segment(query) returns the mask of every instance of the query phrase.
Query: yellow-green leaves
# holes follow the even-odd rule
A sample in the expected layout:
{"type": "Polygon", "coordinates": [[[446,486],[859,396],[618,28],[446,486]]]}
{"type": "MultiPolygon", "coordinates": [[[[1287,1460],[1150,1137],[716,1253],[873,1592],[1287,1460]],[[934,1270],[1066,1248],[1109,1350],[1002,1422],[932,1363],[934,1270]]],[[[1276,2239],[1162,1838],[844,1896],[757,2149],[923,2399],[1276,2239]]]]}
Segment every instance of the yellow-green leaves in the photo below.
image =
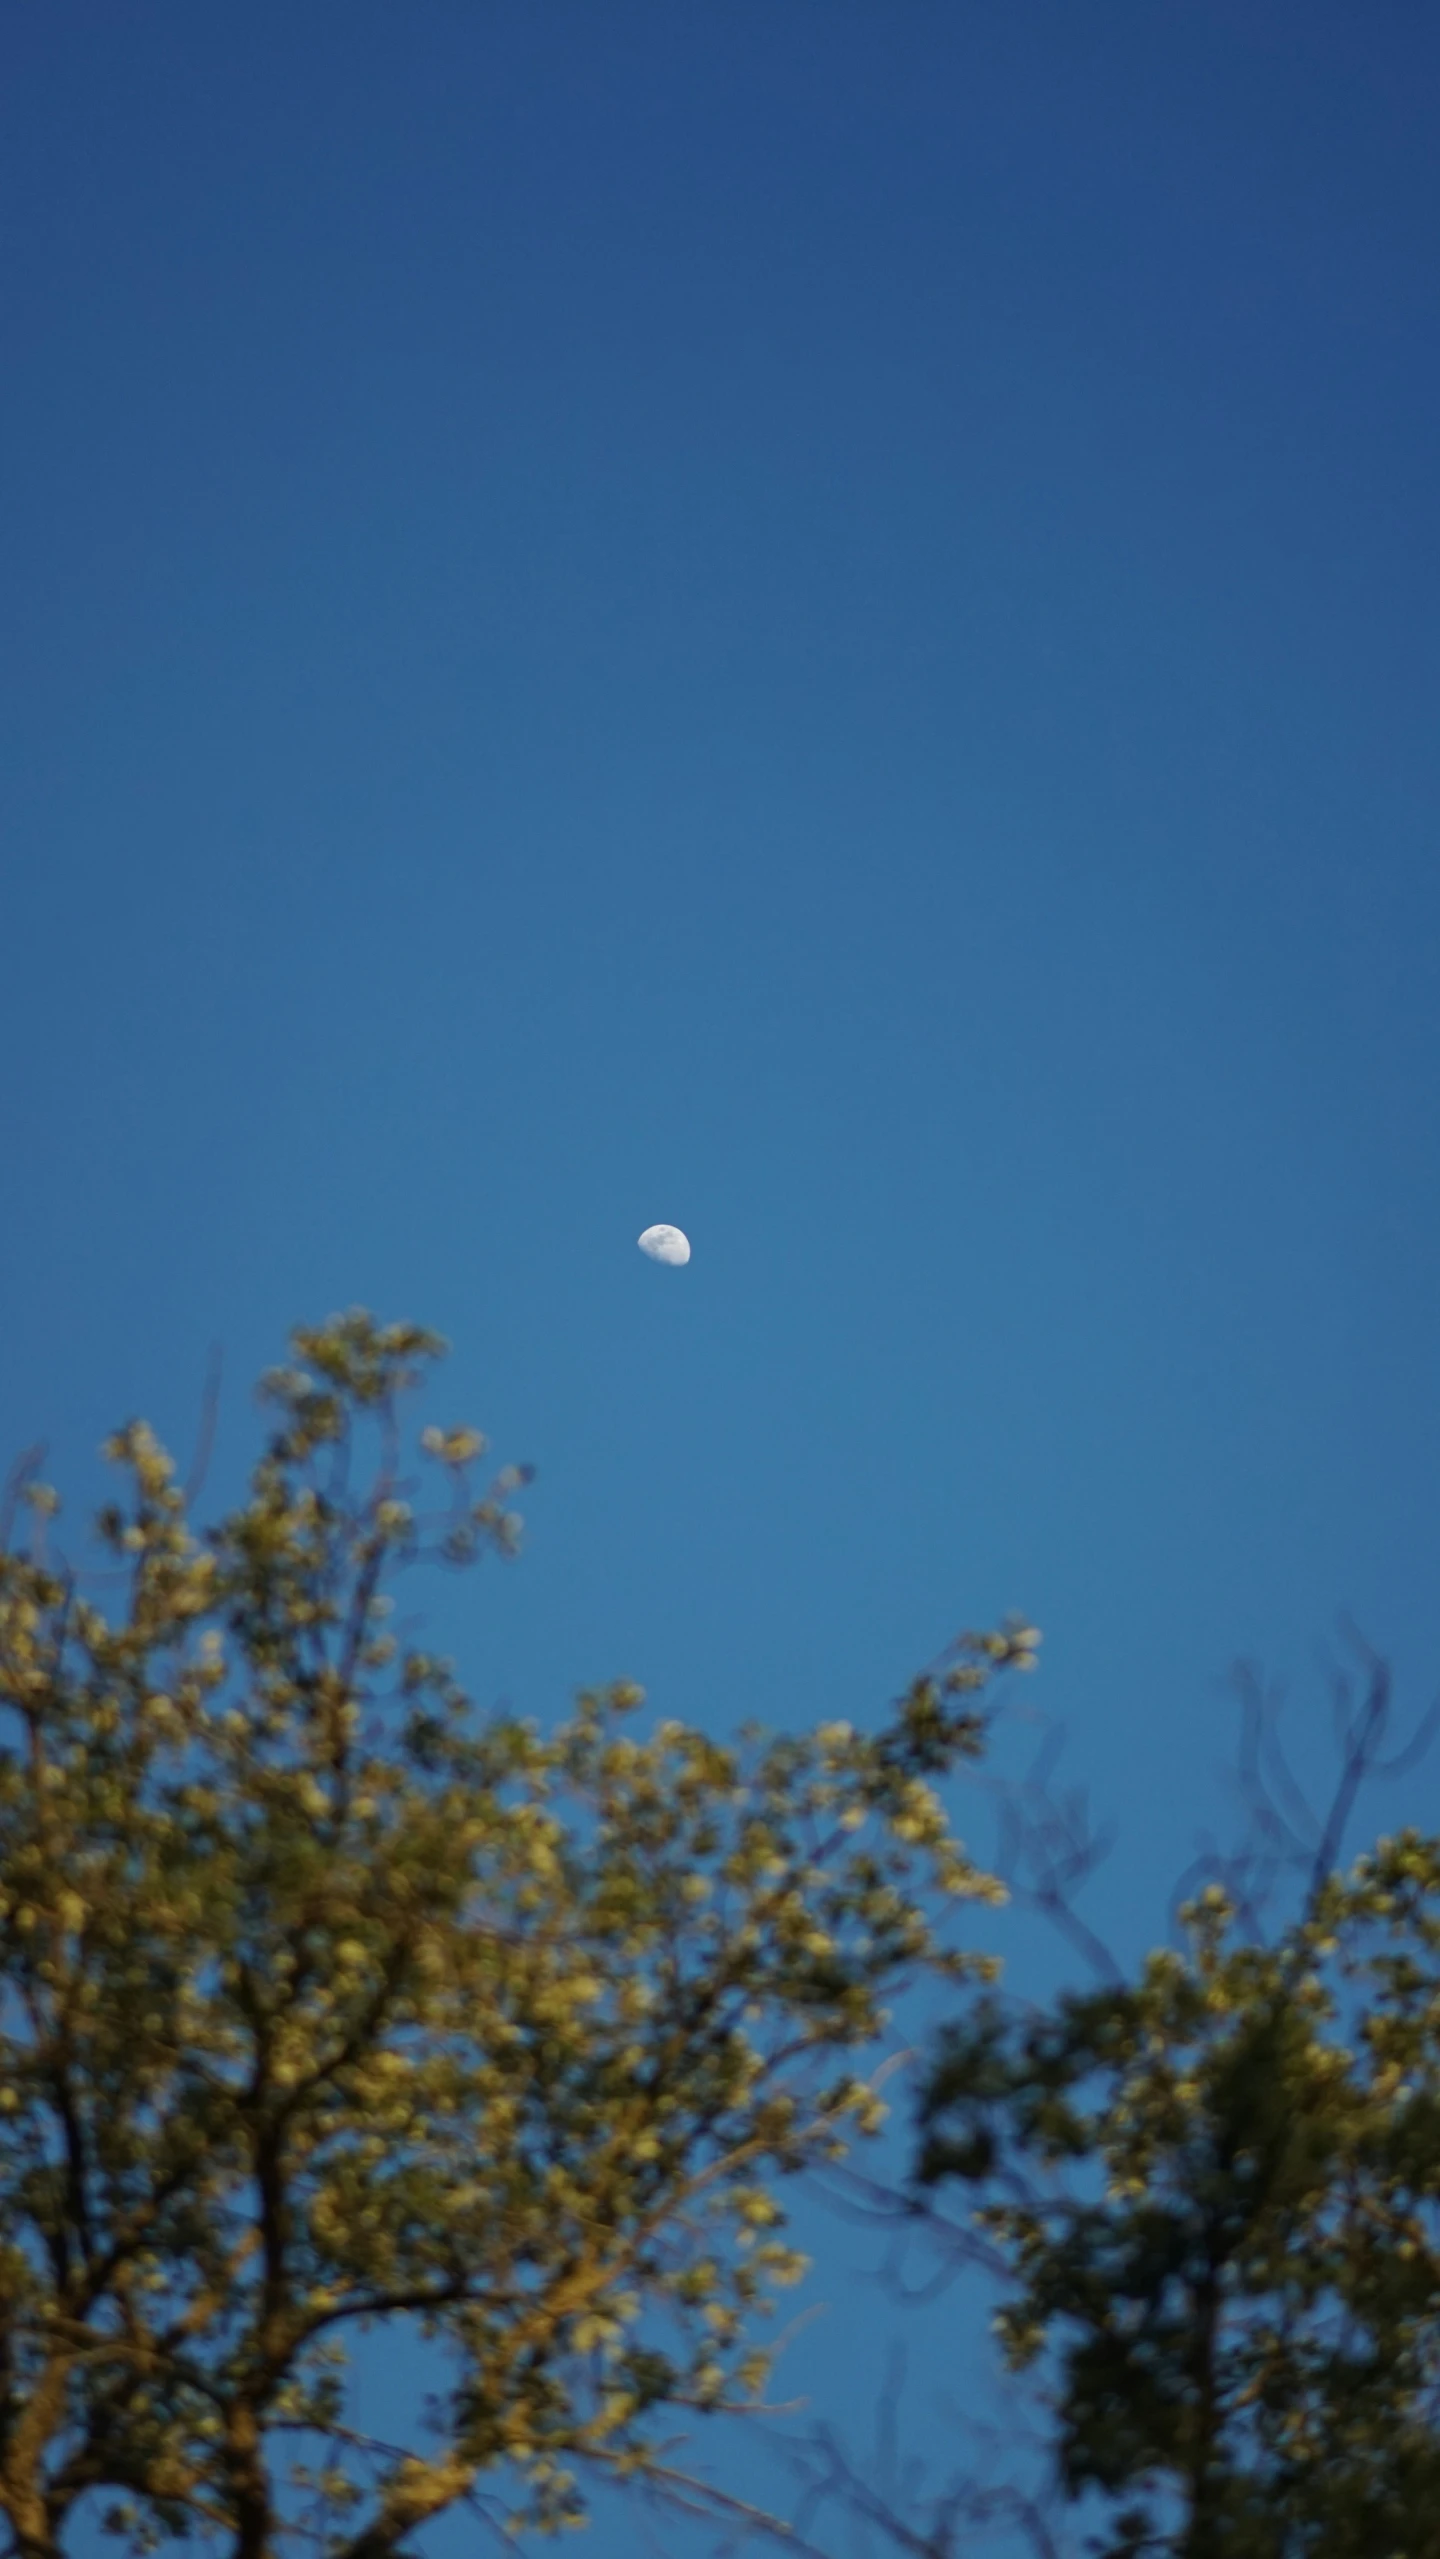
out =
{"type": "Polygon", "coordinates": [[[1271,1946],[1244,1934],[1224,1893],[1210,1887],[1184,1913],[1187,1948],[1154,1953],[1132,1981],[1013,2020],[992,2006],[950,2036],[927,2090],[922,2176],[964,2181],[1008,2277],[998,2334],[1012,2364],[1049,2355],[1059,2467],[1069,2490],[1114,2499],[1106,2553],[1144,2548],[1249,2559],[1316,2553],[1334,2559],[1436,2550],[1440,2495],[1440,1843],[1410,1833],[1323,1882],[1305,1915],[1271,1946]]]}
{"type": "Polygon", "coordinates": [[[575,2513],[587,2460],[644,2466],[660,2407],[744,2405],[762,2385],[769,2300],[803,2270],[785,2241],[777,2183],[877,2126],[882,2110],[860,2066],[898,1990],[925,1968],[984,1969],[946,1935],[955,1902],[998,1893],[950,1833],[936,1781],[983,1746],[985,1682],[1033,1658],[1033,1628],[964,1638],[873,1736],[831,1721],[812,1735],[722,1743],[672,1720],[644,1729],[632,1684],[585,1694],[555,1729],[473,1717],[448,1664],[395,1637],[388,1586],[413,1556],[511,1552],[518,1469],[476,1489],[477,1432],[430,1430],[411,1470],[397,1404],[439,1345],[428,1334],[353,1314],[295,1337],[295,1363],[266,1380],[273,1425],[245,1503],[206,1538],[194,1532],[167,1456],[140,1423],[109,1445],[126,1486],[100,1523],[120,1575],[89,1593],[35,1544],[0,1556],[0,1695],[11,1745],[0,1762],[0,2206],[6,2238],[0,2265],[0,2505],[22,2538],[42,2510],[51,2547],[91,2488],[122,2491],[115,2528],[134,2548],[205,2524],[260,2558],[300,2494],[328,2552],[379,2559],[482,2478],[518,2465],[525,2511],[552,2523],[575,2513]],[[451,2386],[434,2439],[367,2450],[348,2421],[342,2346],[351,2328],[394,2316],[444,2348],[451,2386]],[[303,2479],[285,2468],[294,2429],[327,2443],[303,2479]]]}

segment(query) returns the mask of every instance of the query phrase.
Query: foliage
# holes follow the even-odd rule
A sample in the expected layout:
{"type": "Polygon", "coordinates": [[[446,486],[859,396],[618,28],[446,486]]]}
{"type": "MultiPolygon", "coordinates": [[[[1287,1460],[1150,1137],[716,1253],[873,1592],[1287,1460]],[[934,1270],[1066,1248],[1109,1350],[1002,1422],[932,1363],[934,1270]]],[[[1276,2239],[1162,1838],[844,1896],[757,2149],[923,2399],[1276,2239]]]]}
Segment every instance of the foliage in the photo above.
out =
{"type": "Polygon", "coordinates": [[[97,2491],[110,2528],[134,2550],[197,2531],[258,2559],[297,2529],[338,2559],[387,2559],[424,2521],[510,2477],[516,2511],[544,2523],[577,2516],[584,2463],[643,2472],[663,2410],[752,2404],[764,2378],[757,2323],[801,2265],[787,2246],[776,2182],[873,2128],[880,2110],[855,2061],[883,2030],[887,2002],[924,1968],[974,1973],[982,1959],[944,1951],[943,1916],[956,1898],[999,1896],[951,1836],[932,1781],[980,1751],[991,1674],[1030,1659],[1031,1629],[962,1640],[873,1738],[834,1722],[804,1736],[721,1743],[671,1721],[635,1737],[636,1688],[586,1695],[558,1730],[473,1715],[447,1663],[399,1641],[387,1623],[394,1573],[427,1550],[460,1564],[515,1545],[511,1472],[474,1495],[475,1433],[428,1430],[422,1448],[450,1496],[432,1529],[402,1475],[397,1404],[439,1345],[428,1334],[352,1315],[296,1337],[296,1364],[266,1381],[274,1425],[242,1508],[200,1537],[167,1456],[139,1423],[108,1446],[127,1488],[100,1520],[116,1601],[48,1554],[53,1496],[25,1486],[35,1528],[0,1557],[0,1695],[12,1732],[0,1763],[0,2506],[21,2559],[52,2559],[97,2491]],[[421,2443],[376,2443],[348,2422],[344,2340],[371,2321],[412,2324],[446,2359],[447,2385],[421,2443]],[[362,1481],[366,1425],[380,1452],[362,1481]]]}
{"type": "Polygon", "coordinates": [[[1244,2559],[1424,2559],[1440,2550],[1440,1842],[1406,1831],[1341,1873],[1324,1854],[1303,1913],[1268,1946],[1215,1883],[1184,1910],[1185,1947],[1154,1952],[1135,1976],[1019,2017],[991,2001],[947,2036],[924,2101],[923,2182],[962,2181],[1006,2279],[998,2329],[1012,2366],[1038,2365],[1051,2381],[1055,2451],[1063,2490],[1107,2519],[1090,2549],[1244,2559]]]}

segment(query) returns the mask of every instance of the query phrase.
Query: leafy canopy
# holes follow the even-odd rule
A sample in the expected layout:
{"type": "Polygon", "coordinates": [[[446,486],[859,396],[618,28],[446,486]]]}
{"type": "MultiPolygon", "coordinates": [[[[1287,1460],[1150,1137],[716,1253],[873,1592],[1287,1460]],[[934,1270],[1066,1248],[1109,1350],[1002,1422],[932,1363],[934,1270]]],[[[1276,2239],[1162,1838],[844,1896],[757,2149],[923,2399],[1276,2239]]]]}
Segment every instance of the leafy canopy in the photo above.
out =
{"type": "Polygon", "coordinates": [[[543,2524],[577,2516],[584,2465],[643,2470],[663,2411],[752,2404],[765,2374],[759,2323],[798,2265],[775,2184],[874,2127],[880,2110],[855,2063],[883,2030],[887,2002],[924,1968],[974,1974],[982,1959],[947,1950],[946,1910],[999,1892],[952,1837],[933,1782],[981,1750],[992,1673],[1032,1659],[1033,1630],[964,1638],[872,1737],[835,1722],[804,1736],[721,1743],[671,1721],[637,1738],[633,1686],[585,1696],[558,1730],[471,1712],[447,1663],[399,1642],[387,1623],[394,1576],[425,1550],[460,1564],[514,1547],[513,1471],[475,1494],[476,1433],[427,1430],[423,1460],[446,1497],[428,1523],[402,1470],[399,1405],[439,1346],[430,1334],[353,1314],[295,1337],[295,1364],[265,1382],[274,1424],[242,1508],[200,1536],[166,1454],[140,1423],[108,1445],[124,1491],[101,1517],[109,1590],[49,1557],[51,1494],[26,1487],[34,1527],[0,1554],[0,1951],[0,2508],[19,2559],[53,2559],[89,2497],[132,2550],[201,2531],[256,2559],[299,2529],[334,2559],[385,2559],[431,2516],[514,2482],[511,2509],[543,2524]],[[446,2384],[421,2441],[376,2443],[350,2422],[344,2342],[374,2320],[411,2323],[442,2357],[446,2384]]]}
{"type": "Polygon", "coordinates": [[[1267,1946],[1214,1885],[1185,1910],[1186,1946],[1154,1952],[1134,1977],[1017,2018],[990,2001],[949,2035],[926,2094],[921,2178],[967,2186],[1005,2282],[998,2328],[1011,2361],[1046,2373],[1062,2489],[1107,2518],[1095,2552],[1169,2551],[1200,2559],[1436,2559],[1440,2525],[1440,1842],[1405,1831],[1345,1871],[1322,1872],[1301,1916],[1267,1946]]]}

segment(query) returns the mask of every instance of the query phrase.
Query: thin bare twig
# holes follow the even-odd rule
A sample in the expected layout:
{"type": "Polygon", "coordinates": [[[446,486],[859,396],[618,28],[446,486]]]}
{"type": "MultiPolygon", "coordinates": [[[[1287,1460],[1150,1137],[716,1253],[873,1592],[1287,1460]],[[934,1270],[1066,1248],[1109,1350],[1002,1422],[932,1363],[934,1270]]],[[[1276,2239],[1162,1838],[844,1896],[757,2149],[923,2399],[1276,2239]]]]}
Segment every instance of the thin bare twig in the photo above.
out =
{"type": "Polygon", "coordinates": [[[219,1343],[213,1343],[209,1349],[196,1442],[189,1470],[183,1484],[183,1499],[188,1510],[197,1501],[205,1483],[216,1437],[223,1372],[223,1349],[219,1343]]]}

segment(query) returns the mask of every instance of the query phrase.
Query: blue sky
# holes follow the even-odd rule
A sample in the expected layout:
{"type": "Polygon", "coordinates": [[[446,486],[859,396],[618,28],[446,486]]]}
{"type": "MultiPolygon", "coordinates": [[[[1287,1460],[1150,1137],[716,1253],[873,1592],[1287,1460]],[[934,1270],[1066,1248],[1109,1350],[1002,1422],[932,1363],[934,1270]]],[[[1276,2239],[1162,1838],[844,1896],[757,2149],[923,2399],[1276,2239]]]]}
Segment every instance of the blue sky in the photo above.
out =
{"type": "MultiPolygon", "coordinates": [[[[3,988],[7,1034],[0,1408],[8,1448],[44,1435],[61,1482],[89,1484],[101,1431],[137,1407],[187,1444],[212,1340],[227,1358],[219,1479],[251,1445],[245,1386],[295,1321],[356,1300],[437,1323],[456,1345],[442,1400],[538,1467],[524,1564],[440,1605],[477,1694],[548,1714],[580,1680],[635,1675],[665,1710],[711,1720],[870,1713],[960,1625],[1021,1606],[1046,1628],[1045,1707],[1125,1842],[1096,1905],[1127,1945],[1156,1929],[1229,1747],[1226,1664],[1254,1652],[1291,1680],[1297,1731],[1324,1718],[1315,1649],[1348,1606],[1421,1704],[1440,1675],[1437,470],[1440,30],[1401,0],[875,6],[458,0],[205,10],[56,3],[0,29],[3,988]],[[688,1271],[647,1267],[633,1238],[662,1217],[691,1233],[688,1271]]],[[[1404,1809],[1433,1818],[1433,1771],[1404,1809]]]]}

